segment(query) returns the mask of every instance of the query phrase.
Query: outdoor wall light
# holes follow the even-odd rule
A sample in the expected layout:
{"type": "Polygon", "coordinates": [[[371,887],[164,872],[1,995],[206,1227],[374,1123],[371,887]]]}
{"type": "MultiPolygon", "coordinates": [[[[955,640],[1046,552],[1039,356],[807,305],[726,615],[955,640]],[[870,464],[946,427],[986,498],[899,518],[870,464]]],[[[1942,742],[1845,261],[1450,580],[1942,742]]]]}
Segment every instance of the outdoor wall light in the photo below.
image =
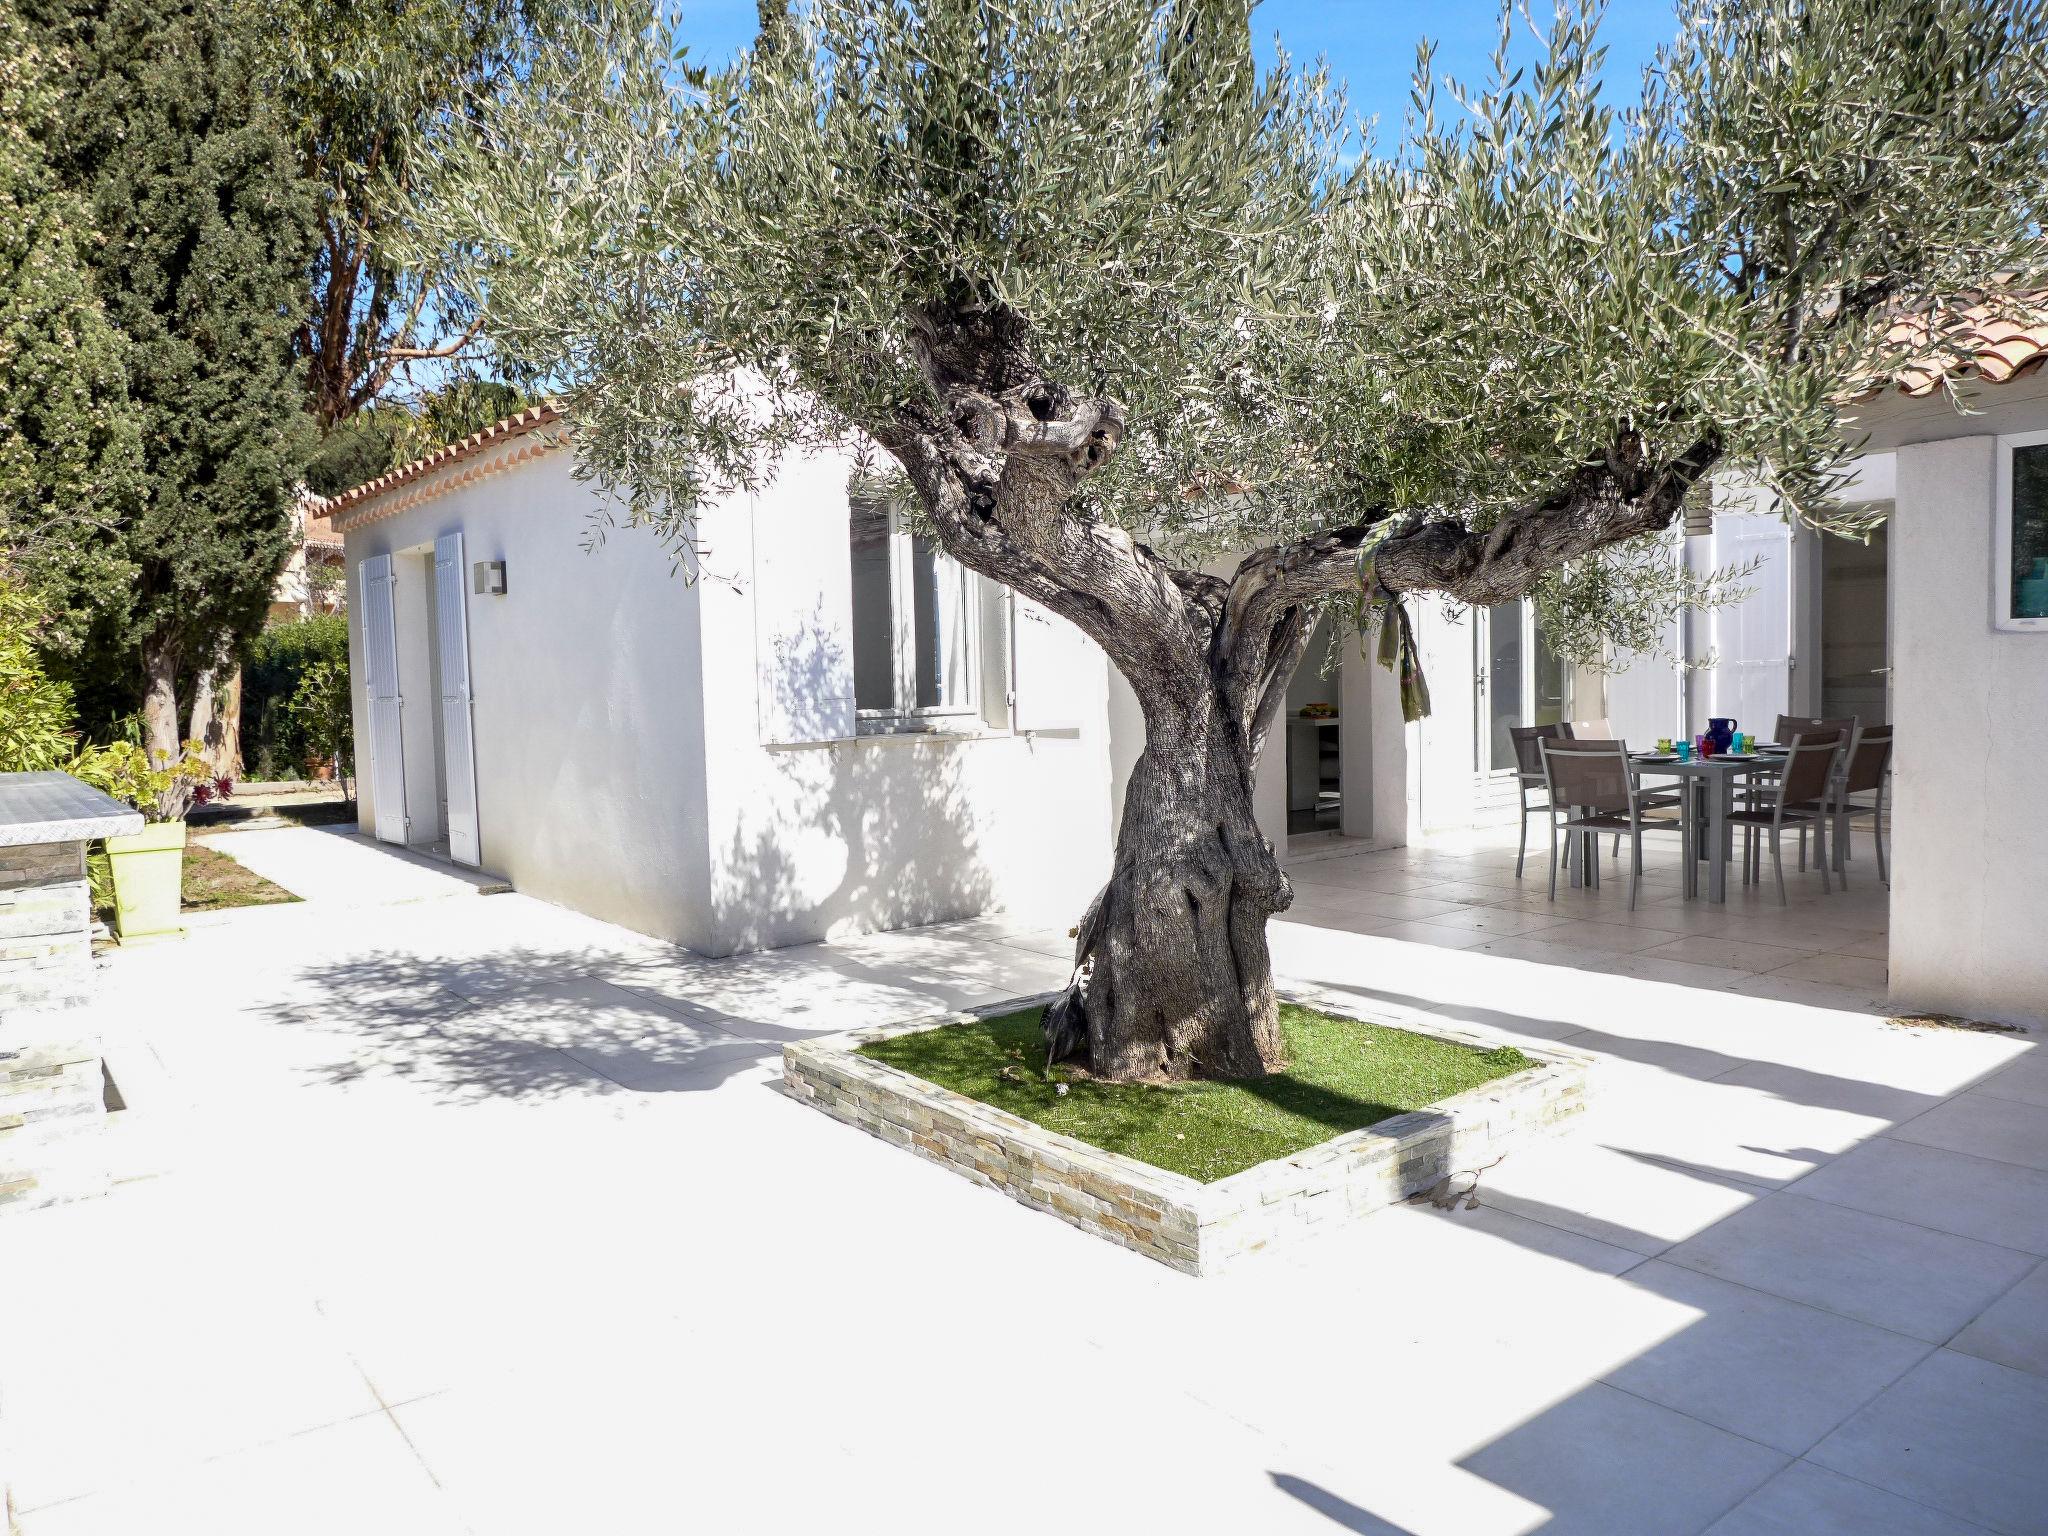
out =
{"type": "Polygon", "coordinates": [[[506,595],[507,589],[506,562],[500,561],[477,561],[473,567],[474,592],[478,595],[506,595]]]}

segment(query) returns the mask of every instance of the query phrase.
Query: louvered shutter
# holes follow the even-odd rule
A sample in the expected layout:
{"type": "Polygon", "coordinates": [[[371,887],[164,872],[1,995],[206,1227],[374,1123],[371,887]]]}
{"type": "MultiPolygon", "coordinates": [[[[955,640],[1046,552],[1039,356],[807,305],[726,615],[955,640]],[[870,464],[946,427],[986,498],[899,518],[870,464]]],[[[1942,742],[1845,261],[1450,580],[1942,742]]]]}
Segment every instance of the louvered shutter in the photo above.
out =
{"type": "Polygon", "coordinates": [[[1760,558],[1758,569],[1741,583],[1750,593],[1742,602],[1710,610],[1715,663],[1711,675],[1711,715],[1736,719],[1739,728],[1768,734],[1777,716],[1790,709],[1792,579],[1792,525],[1773,513],[1732,513],[1724,509],[1715,518],[1712,536],[1712,565],[1718,570],[1760,558]]]}
{"type": "Polygon", "coordinates": [[[435,550],[436,614],[440,676],[440,700],[449,850],[452,861],[472,867],[481,865],[473,733],[472,703],[467,636],[463,535],[458,531],[438,537],[435,550]]]}
{"type": "Polygon", "coordinates": [[[384,841],[402,845],[407,841],[402,725],[395,629],[394,573],[392,556],[382,555],[363,560],[360,567],[362,640],[367,673],[366,683],[370,731],[369,752],[375,835],[384,841]]]}
{"type": "MultiPolygon", "coordinates": [[[[1657,739],[1687,735],[1683,716],[1684,692],[1682,661],[1684,643],[1682,615],[1672,614],[1659,625],[1663,654],[1648,652],[1614,658],[1621,665],[1606,678],[1606,715],[1616,735],[1633,746],[1654,743],[1657,739]]],[[[1687,532],[1667,531],[1668,556],[1675,564],[1684,561],[1687,532]]]]}

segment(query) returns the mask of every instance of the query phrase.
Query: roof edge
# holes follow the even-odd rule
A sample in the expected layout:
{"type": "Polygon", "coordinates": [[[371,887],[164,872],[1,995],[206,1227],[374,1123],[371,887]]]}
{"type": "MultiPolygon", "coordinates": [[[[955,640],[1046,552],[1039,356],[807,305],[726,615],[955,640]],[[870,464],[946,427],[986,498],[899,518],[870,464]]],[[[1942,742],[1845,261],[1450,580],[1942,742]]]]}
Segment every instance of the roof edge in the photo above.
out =
{"type": "Polygon", "coordinates": [[[321,502],[317,513],[334,521],[337,531],[347,531],[341,519],[351,510],[496,445],[511,440],[566,419],[567,411],[558,401],[548,401],[514,413],[466,437],[321,502]]]}

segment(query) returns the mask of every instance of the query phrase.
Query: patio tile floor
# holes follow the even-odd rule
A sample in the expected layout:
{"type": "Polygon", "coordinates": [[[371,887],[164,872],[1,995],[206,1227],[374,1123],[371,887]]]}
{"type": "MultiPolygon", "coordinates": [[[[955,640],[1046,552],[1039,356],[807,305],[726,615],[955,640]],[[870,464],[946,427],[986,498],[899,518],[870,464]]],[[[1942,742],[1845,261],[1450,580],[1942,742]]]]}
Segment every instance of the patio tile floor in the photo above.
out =
{"type": "Polygon", "coordinates": [[[1298,907],[1271,930],[1278,973],[1374,1012],[1569,1044],[1595,1057],[1591,1108],[1570,1136],[1480,1171],[1478,1209],[1390,1208],[1289,1255],[1205,1283],[1167,1272],[808,1111],[772,1090],[782,1040],[1055,987],[1067,973],[1065,929],[1050,917],[1002,917],[713,962],[541,903],[405,878],[403,906],[373,902],[375,846],[300,828],[215,844],[306,880],[315,899],[206,924],[188,942],[113,956],[98,1009],[129,1108],[111,1144],[154,1157],[104,1200],[0,1223],[0,1314],[38,1322],[0,1332],[0,1476],[13,1481],[23,1536],[442,1532],[1158,1529],[1445,1536],[2048,1533],[2047,1077],[2023,1037],[1890,1027],[1871,969],[1884,898],[1862,861],[1846,897],[1790,872],[1791,910],[1743,892],[1724,909],[1677,901],[1666,871],[1628,914],[1624,879],[1544,900],[1540,859],[1518,885],[1499,836],[1297,865],[1298,907]]]}

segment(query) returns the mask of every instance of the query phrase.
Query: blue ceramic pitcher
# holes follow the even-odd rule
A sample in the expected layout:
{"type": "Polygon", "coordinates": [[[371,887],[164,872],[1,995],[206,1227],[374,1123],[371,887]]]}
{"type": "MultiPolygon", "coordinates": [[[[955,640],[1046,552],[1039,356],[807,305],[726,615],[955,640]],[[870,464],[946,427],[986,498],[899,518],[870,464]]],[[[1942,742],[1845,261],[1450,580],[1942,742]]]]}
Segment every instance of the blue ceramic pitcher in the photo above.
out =
{"type": "Polygon", "coordinates": [[[1729,750],[1737,723],[1733,718],[1710,718],[1706,735],[1713,742],[1713,750],[1716,755],[1725,753],[1729,750]]]}

